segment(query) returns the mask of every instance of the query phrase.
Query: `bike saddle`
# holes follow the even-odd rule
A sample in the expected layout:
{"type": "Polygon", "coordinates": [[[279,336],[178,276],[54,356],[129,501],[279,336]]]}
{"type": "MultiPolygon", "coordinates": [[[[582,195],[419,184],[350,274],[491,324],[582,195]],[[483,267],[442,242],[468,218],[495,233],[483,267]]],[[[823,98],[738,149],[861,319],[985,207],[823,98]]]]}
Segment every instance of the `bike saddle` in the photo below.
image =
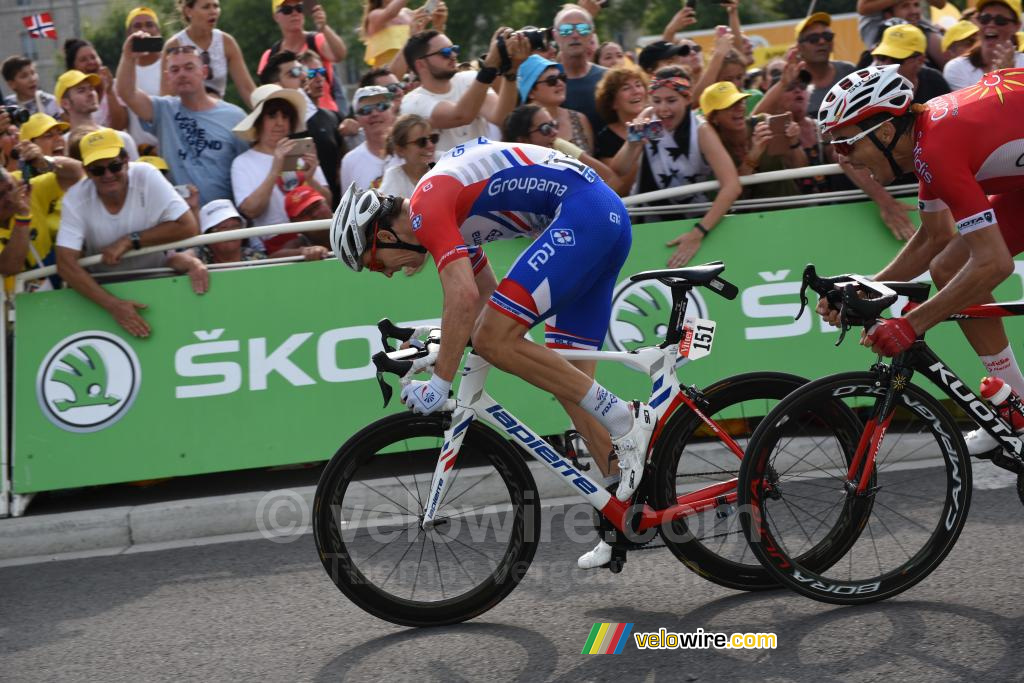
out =
{"type": "Polygon", "coordinates": [[[697,266],[681,268],[645,271],[632,275],[629,280],[635,282],[653,279],[663,280],[668,279],[680,281],[673,284],[707,285],[725,270],[725,265],[720,261],[716,261],[697,266]]]}

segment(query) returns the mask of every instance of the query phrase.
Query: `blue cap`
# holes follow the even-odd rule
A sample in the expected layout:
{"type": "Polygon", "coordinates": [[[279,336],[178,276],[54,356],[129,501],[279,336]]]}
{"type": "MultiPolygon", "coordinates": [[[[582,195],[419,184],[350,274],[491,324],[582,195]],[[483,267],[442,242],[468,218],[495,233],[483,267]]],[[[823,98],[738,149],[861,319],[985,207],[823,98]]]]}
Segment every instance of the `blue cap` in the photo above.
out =
{"type": "Polygon", "coordinates": [[[556,67],[559,71],[564,73],[564,68],[560,63],[549,60],[539,55],[533,54],[524,61],[519,67],[517,77],[517,85],[520,96],[523,103],[527,101],[530,92],[543,72],[550,67],[556,67]]]}

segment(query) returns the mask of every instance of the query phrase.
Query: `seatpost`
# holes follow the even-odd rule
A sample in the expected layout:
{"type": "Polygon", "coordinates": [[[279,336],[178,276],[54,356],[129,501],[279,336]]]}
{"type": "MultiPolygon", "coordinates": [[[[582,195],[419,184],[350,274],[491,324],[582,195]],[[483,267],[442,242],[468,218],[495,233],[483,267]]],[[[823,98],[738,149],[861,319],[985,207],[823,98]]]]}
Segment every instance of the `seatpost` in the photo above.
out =
{"type": "Polygon", "coordinates": [[[673,301],[669,323],[669,327],[663,347],[678,344],[682,338],[682,329],[686,311],[688,304],[688,294],[691,288],[689,285],[673,285],[671,281],[665,282],[671,289],[673,301]]]}

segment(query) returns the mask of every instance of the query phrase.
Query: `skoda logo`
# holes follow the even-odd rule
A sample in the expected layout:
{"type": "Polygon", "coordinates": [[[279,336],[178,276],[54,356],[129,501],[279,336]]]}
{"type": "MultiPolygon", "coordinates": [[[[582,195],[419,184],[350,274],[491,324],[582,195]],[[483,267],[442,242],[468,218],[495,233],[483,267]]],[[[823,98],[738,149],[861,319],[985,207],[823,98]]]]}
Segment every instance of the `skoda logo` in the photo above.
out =
{"type": "MultiPolygon", "coordinates": [[[[632,351],[638,348],[656,345],[665,339],[672,303],[672,293],[669,287],[656,280],[637,282],[626,280],[618,284],[613,295],[611,316],[607,344],[616,351],[632,351]]],[[[687,316],[707,318],[707,307],[701,295],[694,289],[688,293],[687,316]]]]}
{"type": "Polygon", "coordinates": [[[129,410],[137,395],[141,381],[141,368],[134,350],[118,337],[102,331],[85,331],[70,336],[57,343],[44,358],[38,373],[36,385],[38,402],[45,416],[54,424],[62,429],[73,432],[90,432],[102,430],[121,419],[129,410]]]}

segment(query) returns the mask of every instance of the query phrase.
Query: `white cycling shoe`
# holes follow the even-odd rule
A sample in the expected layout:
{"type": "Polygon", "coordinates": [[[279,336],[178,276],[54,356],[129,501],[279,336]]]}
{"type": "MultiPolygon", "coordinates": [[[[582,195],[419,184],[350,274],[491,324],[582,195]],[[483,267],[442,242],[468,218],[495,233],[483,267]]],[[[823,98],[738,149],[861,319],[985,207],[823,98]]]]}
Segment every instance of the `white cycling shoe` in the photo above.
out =
{"type": "Polygon", "coordinates": [[[621,474],[621,478],[615,494],[619,501],[627,501],[638,487],[645,467],[647,450],[656,424],[655,412],[646,404],[636,400],[632,404],[634,421],[632,427],[625,435],[613,440],[613,445],[618,461],[621,474]]]}
{"type": "Polygon", "coordinates": [[[612,546],[600,539],[598,543],[594,548],[578,558],[578,567],[585,570],[588,569],[600,568],[606,565],[610,562],[612,555],[612,546]]]}

